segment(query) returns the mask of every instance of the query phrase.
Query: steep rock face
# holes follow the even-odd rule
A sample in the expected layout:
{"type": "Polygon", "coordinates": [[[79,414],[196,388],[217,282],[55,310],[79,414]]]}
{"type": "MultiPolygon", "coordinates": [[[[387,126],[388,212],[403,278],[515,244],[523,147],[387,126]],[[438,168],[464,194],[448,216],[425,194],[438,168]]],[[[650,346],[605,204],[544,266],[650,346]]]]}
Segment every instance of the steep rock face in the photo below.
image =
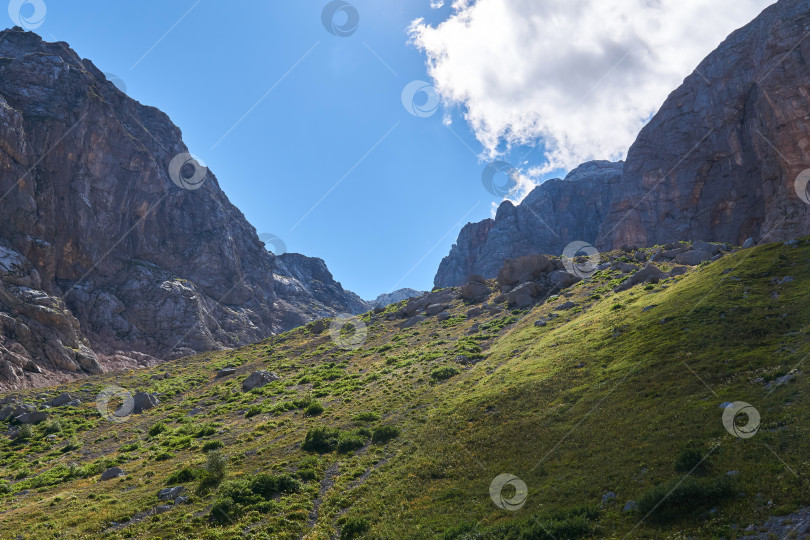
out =
{"type": "MultiPolygon", "coordinates": [[[[139,104],[118,90],[89,60],[82,60],[64,43],[45,43],[35,34],[17,28],[0,33],[0,388],[43,384],[109,368],[135,367],[196,352],[244,344],[290,328],[315,316],[301,306],[321,291],[284,298],[277,295],[273,277],[277,264],[240,211],[229,202],[210,170],[199,190],[186,190],[175,185],[168,171],[172,158],[188,151],[176,126],[159,110],[139,104]]],[[[323,302],[327,310],[335,303],[331,298],[323,302]]]]}
{"type": "Polygon", "coordinates": [[[388,293],[379,295],[371,304],[375,307],[385,307],[391,304],[400,302],[410,298],[420,296],[426,292],[422,291],[418,291],[410,288],[404,288],[388,293]]]}
{"type": "Polygon", "coordinates": [[[566,178],[549,180],[536,188],[517,207],[508,201],[501,204],[495,218],[464,226],[448,256],[443,259],[434,280],[435,287],[462,286],[470,275],[479,274],[489,278],[494,277],[506,260],[532,253],[560,254],[571,241],[596,238],[599,226],[609,210],[611,186],[621,180],[623,163],[596,161],[584,164],[569,173],[566,178]]]}
{"type": "Polygon", "coordinates": [[[794,186],[797,176],[810,166],[810,43],[810,4],[803,0],[782,0],[724,41],[668,99],[642,132],[629,151],[623,179],[614,189],[610,213],[601,228],[597,245],[612,248],[623,244],[648,245],[682,239],[728,242],[739,245],[751,236],[762,241],[789,239],[810,232],[810,207],[799,199],[794,186]]]}
{"type": "Polygon", "coordinates": [[[337,313],[345,313],[358,314],[370,310],[373,306],[354,293],[344,290],[340,283],[335,281],[323,260],[293,253],[286,253],[276,257],[276,266],[274,272],[274,289],[280,303],[291,306],[295,309],[286,309],[290,325],[297,326],[315,319],[328,317],[337,313]]]}
{"type": "Polygon", "coordinates": [[[810,206],[801,200],[795,190],[796,177],[810,165],[810,4],[804,0],[779,0],[748,25],[733,33],[672,93],[630,149],[623,170],[618,175],[608,169],[584,182],[549,181],[535,189],[518,208],[503,202],[495,219],[467,225],[436,274],[436,286],[460,285],[471,272],[493,277],[504,260],[532,253],[560,254],[569,240],[587,241],[603,251],[632,245],[639,247],[684,240],[699,240],[742,244],[749,236],[761,241],[785,240],[810,233],[810,206]],[[549,212],[563,212],[559,219],[549,212]]]}

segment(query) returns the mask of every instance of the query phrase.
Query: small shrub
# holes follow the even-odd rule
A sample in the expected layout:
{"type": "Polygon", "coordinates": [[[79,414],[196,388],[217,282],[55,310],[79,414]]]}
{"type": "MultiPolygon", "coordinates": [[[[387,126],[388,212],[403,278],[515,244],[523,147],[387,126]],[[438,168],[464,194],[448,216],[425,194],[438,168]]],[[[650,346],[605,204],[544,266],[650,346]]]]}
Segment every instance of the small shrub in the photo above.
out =
{"type": "Polygon", "coordinates": [[[688,473],[693,472],[696,474],[700,474],[706,471],[708,464],[704,460],[702,452],[693,447],[685,447],[677,457],[674,464],[674,471],[681,473],[688,473]]]}
{"type": "Polygon", "coordinates": [[[372,433],[372,443],[378,444],[382,444],[386,443],[391,440],[398,437],[400,433],[399,429],[392,426],[380,426],[382,427],[375,428],[372,433]]]}
{"type": "Polygon", "coordinates": [[[46,434],[53,434],[61,432],[63,428],[63,426],[61,422],[58,418],[54,418],[54,419],[50,421],[46,424],[44,429],[46,434]]]}
{"type": "Polygon", "coordinates": [[[263,413],[263,409],[262,406],[258,405],[254,405],[247,409],[248,410],[244,413],[245,418],[250,418],[258,415],[263,413]]]}
{"type": "Polygon", "coordinates": [[[11,484],[9,481],[5,480],[0,480],[0,494],[6,494],[11,492],[12,490],[11,484]]]}
{"type": "Polygon", "coordinates": [[[305,416],[318,416],[324,412],[324,408],[319,401],[315,400],[308,405],[305,410],[305,416]]]}
{"type": "Polygon", "coordinates": [[[453,366],[446,366],[435,369],[431,374],[431,377],[434,381],[439,382],[449,379],[456,375],[460,372],[459,369],[453,366]]]}
{"type": "Polygon", "coordinates": [[[33,430],[31,424],[22,424],[19,428],[17,434],[16,440],[21,441],[19,442],[30,440],[33,435],[33,430]]]}
{"type": "Polygon", "coordinates": [[[337,447],[340,434],[339,430],[334,428],[322,427],[316,427],[309,430],[302,445],[302,450],[314,452],[323,454],[331,452],[337,447]]]}
{"type": "Polygon", "coordinates": [[[359,537],[368,531],[369,527],[368,521],[363,518],[347,518],[342,524],[340,536],[340,540],[352,540],[359,537]]]}
{"type": "Polygon", "coordinates": [[[304,481],[316,480],[319,476],[317,472],[311,469],[301,469],[296,472],[296,476],[300,479],[304,481]]]}
{"type": "Polygon", "coordinates": [[[67,441],[65,445],[61,450],[63,452],[67,452],[78,449],[81,445],[78,439],[75,435],[72,435],[67,441]]]}
{"type": "Polygon", "coordinates": [[[353,417],[353,421],[358,422],[372,422],[376,421],[380,419],[379,415],[373,412],[361,412],[353,417]]]}
{"type": "Polygon", "coordinates": [[[218,429],[212,425],[204,425],[194,434],[195,438],[199,438],[216,434],[218,429]]]}
{"type": "Polygon", "coordinates": [[[202,450],[204,452],[208,452],[212,450],[216,450],[225,446],[223,442],[218,440],[212,440],[207,442],[203,445],[202,450]]]}
{"type": "Polygon", "coordinates": [[[171,485],[194,481],[200,476],[201,471],[197,469],[193,469],[188,467],[185,467],[170,474],[166,481],[166,485],[171,485]]]}
{"type": "Polygon", "coordinates": [[[160,434],[165,432],[167,430],[167,426],[162,422],[158,422],[151,427],[148,432],[149,436],[154,437],[160,434]]]}
{"type": "Polygon", "coordinates": [[[699,480],[692,477],[688,477],[682,481],[678,479],[659,485],[647,491],[639,498],[638,503],[639,510],[642,515],[650,514],[650,521],[669,522],[688,518],[696,512],[712,507],[724,499],[734,495],[733,483],[726,476],[714,479],[699,480]]]}
{"type": "Polygon", "coordinates": [[[368,430],[363,431],[359,430],[349,432],[345,432],[340,434],[337,447],[338,453],[347,453],[362,448],[366,443],[369,438],[367,434],[368,430]]]}

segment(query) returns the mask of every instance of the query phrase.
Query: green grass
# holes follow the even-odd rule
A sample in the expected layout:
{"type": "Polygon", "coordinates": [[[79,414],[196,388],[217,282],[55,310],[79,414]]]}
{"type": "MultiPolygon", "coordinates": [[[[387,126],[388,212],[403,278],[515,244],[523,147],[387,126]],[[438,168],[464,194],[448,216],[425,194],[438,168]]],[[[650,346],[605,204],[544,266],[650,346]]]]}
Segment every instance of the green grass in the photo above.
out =
{"type": "Polygon", "coordinates": [[[465,318],[468,307],[456,301],[444,325],[433,316],[417,327],[403,330],[384,314],[366,318],[369,339],[357,351],[336,348],[326,332],[313,335],[311,324],[238,350],[214,352],[169,362],[155,368],[94,376],[54,388],[20,392],[33,404],[66,390],[82,398],[80,407],[52,409],[50,422],[32,427],[26,439],[0,439],[0,537],[46,538],[145,537],[222,538],[511,538],[646,537],[730,538],[751,523],[810,504],[807,382],[800,369],[810,350],[810,318],[806,291],[810,290],[810,247],[806,239],[796,248],[775,244],[742,251],[655,285],[613,293],[621,278],[604,271],[568,290],[571,295],[525,311],[465,318]],[[161,405],[118,425],[100,418],[93,401],[100,390],[111,384],[161,394],[161,405]],[[755,406],[763,419],[759,432],[750,439],[736,439],[723,428],[720,402],[745,401],[755,406]],[[519,478],[528,488],[524,504],[514,513],[495,506],[489,492],[493,479],[506,472],[519,478]],[[241,377],[215,379],[216,370],[226,365],[277,372],[281,380],[249,393],[241,392],[241,377]],[[190,500],[156,516],[157,492],[168,485],[184,485],[190,500]],[[533,326],[559,303],[571,300],[583,308],[561,313],[544,328],[533,326]],[[99,473],[115,464],[127,476],[101,483],[99,473]],[[770,388],[765,385],[793,372],[792,382],[770,388]],[[639,503],[636,512],[621,511],[630,499],[639,503]],[[151,380],[152,373],[169,371],[168,380],[151,380]],[[795,280],[786,286],[771,283],[787,275],[795,280]],[[615,492],[617,499],[601,504],[606,492],[615,492]],[[455,363],[460,355],[477,363],[455,363]]]}

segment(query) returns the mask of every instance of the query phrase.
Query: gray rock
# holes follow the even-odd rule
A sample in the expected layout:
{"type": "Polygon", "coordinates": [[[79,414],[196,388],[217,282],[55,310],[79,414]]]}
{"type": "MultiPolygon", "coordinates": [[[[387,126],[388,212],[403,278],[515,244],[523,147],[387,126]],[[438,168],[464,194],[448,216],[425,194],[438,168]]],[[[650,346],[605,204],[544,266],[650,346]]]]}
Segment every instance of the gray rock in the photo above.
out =
{"type": "Polygon", "coordinates": [[[425,311],[426,315],[431,316],[436,315],[450,308],[451,306],[447,304],[432,304],[427,307],[425,311]]]}
{"type": "Polygon", "coordinates": [[[36,407],[34,405],[26,404],[18,404],[14,405],[10,405],[0,409],[0,421],[4,421],[10,418],[14,418],[18,416],[28,412],[32,412],[36,411],[36,407]]]}
{"type": "Polygon", "coordinates": [[[464,300],[468,302],[480,302],[482,301],[491,294],[491,290],[485,283],[478,281],[470,281],[461,287],[461,293],[464,300]]]}
{"type": "Polygon", "coordinates": [[[158,493],[158,498],[161,500],[175,500],[185,491],[185,487],[181,485],[177,486],[169,487],[161,489],[158,493]]]}
{"type": "Polygon", "coordinates": [[[605,504],[616,499],[617,497],[616,493],[611,491],[606,493],[602,496],[602,503],[605,504]]]}
{"type": "Polygon", "coordinates": [[[442,321],[444,321],[450,318],[452,316],[448,313],[446,312],[442,312],[437,315],[437,320],[441,322],[442,321]]]}
{"type": "Polygon", "coordinates": [[[547,326],[547,321],[543,319],[539,319],[541,320],[537,320],[534,324],[535,327],[543,327],[547,326]]]}
{"type": "Polygon", "coordinates": [[[522,309],[532,305],[536,302],[536,298],[540,295],[541,291],[539,286],[533,282],[528,282],[520,285],[506,295],[509,305],[515,308],[522,309]]]}
{"type": "Polygon", "coordinates": [[[468,319],[474,318],[479,316],[483,314],[484,313],[484,309],[480,307],[469,309],[466,315],[468,319]]]}
{"type": "Polygon", "coordinates": [[[244,391],[249,391],[255,388],[260,388],[271,382],[282,379],[277,374],[263,370],[259,370],[252,373],[242,383],[242,387],[244,391]]]}
{"type": "Polygon", "coordinates": [[[648,266],[634,274],[627,279],[615,289],[616,292],[620,292],[642,283],[656,283],[666,275],[651,263],[648,266]]]}
{"type": "Polygon", "coordinates": [[[376,308],[384,308],[391,304],[395,304],[413,297],[417,297],[427,293],[408,288],[403,288],[393,292],[379,295],[371,304],[376,308]]]}
{"type": "Polygon", "coordinates": [[[175,504],[183,504],[189,502],[189,497],[184,496],[180,496],[175,499],[175,504]]]}
{"type": "Polygon", "coordinates": [[[742,248],[744,249],[748,249],[753,247],[757,244],[753,238],[749,238],[743,243],[742,248]]]}
{"type": "Polygon", "coordinates": [[[712,252],[706,251],[691,250],[678,254],[675,258],[675,263],[678,264],[690,266],[696,266],[706,261],[710,260],[713,256],[712,252]]]}
{"type": "Polygon", "coordinates": [[[216,378],[220,378],[232,375],[236,373],[236,368],[232,367],[227,367],[220,369],[216,374],[216,378]]]}
{"type": "Polygon", "coordinates": [[[410,318],[398,326],[402,329],[410,328],[426,320],[425,316],[420,314],[410,318]]]}
{"type": "Polygon", "coordinates": [[[156,506],[154,510],[154,514],[161,514],[169,511],[173,508],[172,507],[171,505],[158,505],[160,506],[156,506]]]}
{"type": "Polygon", "coordinates": [[[633,512],[637,510],[638,510],[638,505],[636,501],[630,500],[625,505],[622,511],[626,513],[633,512]]]}
{"type": "Polygon", "coordinates": [[[555,311],[560,311],[573,309],[573,308],[577,307],[577,304],[573,302],[569,301],[568,301],[554,308],[555,311]]]}
{"type": "Polygon", "coordinates": [[[159,405],[160,402],[155,395],[144,392],[137,392],[133,397],[134,407],[132,412],[136,414],[141,414],[145,411],[159,405]]]}
{"type": "Polygon", "coordinates": [[[125,475],[124,471],[118,467],[113,467],[104,471],[101,475],[101,480],[108,480],[116,478],[125,475]]]}
{"type": "Polygon", "coordinates": [[[48,419],[48,413],[44,411],[33,411],[31,412],[27,412],[15,417],[14,420],[19,423],[24,424],[33,424],[40,423],[48,419]]]}
{"type": "Polygon", "coordinates": [[[51,400],[50,404],[55,407],[66,405],[69,402],[74,400],[73,396],[69,393],[65,392],[56,397],[51,400]]]}

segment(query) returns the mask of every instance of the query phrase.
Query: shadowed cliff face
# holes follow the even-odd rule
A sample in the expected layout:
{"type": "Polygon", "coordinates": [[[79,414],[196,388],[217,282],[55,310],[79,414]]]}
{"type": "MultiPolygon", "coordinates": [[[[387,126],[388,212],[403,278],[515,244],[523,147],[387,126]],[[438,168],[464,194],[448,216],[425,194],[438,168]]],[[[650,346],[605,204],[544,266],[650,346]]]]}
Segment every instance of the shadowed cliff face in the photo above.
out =
{"type": "Polygon", "coordinates": [[[810,3],[800,0],[783,0],[765,10],[758,18],[726,39],[666,101],[630,149],[623,170],[617,175],[603,164],[602,175],[592,175],[588,181],[576,181],[578,168],[565,181],[551,180],[538,187],[517,207],[503,202],[495,220],[467,225],[436,275],[435,286],[460,285],[473,272],[492,278],[505,259],[533,253],[561,254],[567,241],[582,240],[604,250],[632,246],[647,246],[681,240],[702,240],[741,244],[750,236],[759,241],[785,240],[810,233],[810,207],[799,198],[794,187],[797,176],[810,166],[810,3]],[[552,210],[566,215],[547,215],[552,210]]]}
{"type": "MultiPolygon", "coordinates": [[[[367,306],[336,284],[320,260],[317,265],[325,286],[277,292],[274,277],[278,264],[239,210],[231,204],[209,170],[200,189],[182,189],[170,178],[169,167],[176,155],[188,152],[178,128],[159,110],[139,104],[121,92],[88,60],[82,60],[64,43],[45,43],[35,34],[15,29],[0,33],[0,386],[36,385],[99,370],[154,363],[162,359],[248,343],[327,314],[364,311],[367,306]]],[[[315,259],[302,258],[298,263],[305,268],[315,259]]]]}

